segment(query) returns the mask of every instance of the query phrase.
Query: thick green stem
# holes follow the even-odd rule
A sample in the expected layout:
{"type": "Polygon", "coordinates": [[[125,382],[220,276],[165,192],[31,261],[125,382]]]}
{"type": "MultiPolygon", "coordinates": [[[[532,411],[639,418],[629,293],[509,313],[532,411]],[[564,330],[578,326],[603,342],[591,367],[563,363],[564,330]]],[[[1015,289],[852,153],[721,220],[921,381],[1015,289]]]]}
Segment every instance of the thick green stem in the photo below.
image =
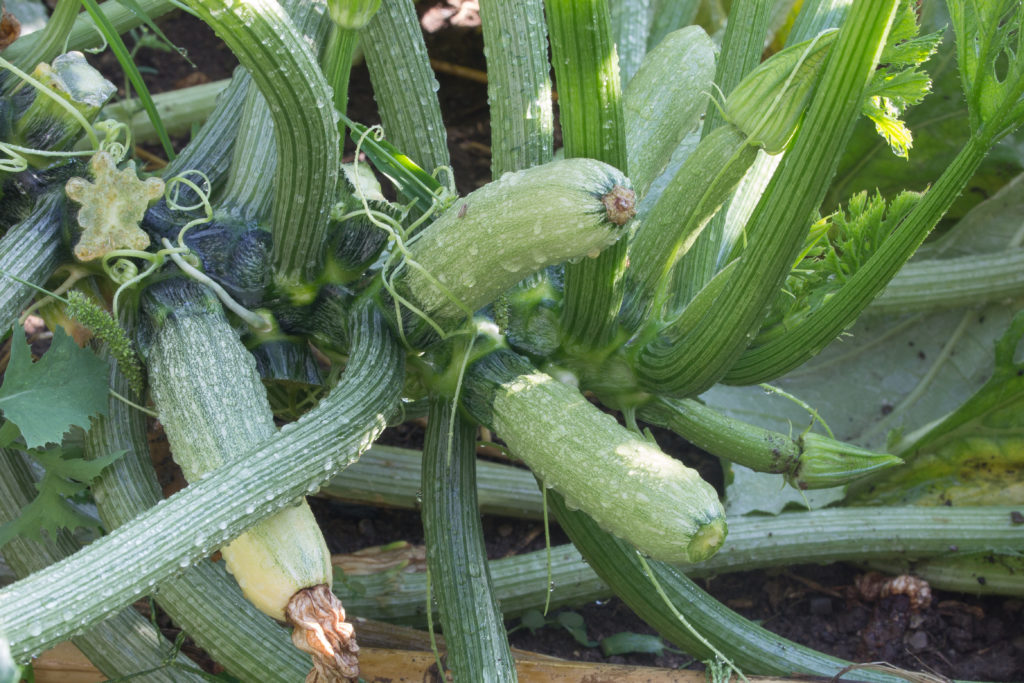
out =
{"type": "Polygon", "coordinates": [[[624,86],[628,83],[639,68],[647,51],[647,41],[649,30],[650,6],[651,0],[610,0],[610,15],[619,59],[620,75],[620,82],[624,86]]]}
{"type": "MultiPolygon", "coordinates": [[[[1012,507],[966,508],[885,507],[881,508],[836,508],[781,514],[773,517],[751,516],[732,520],[729,536],[720,551],[707,561],[682,568],[688,578],[697,579],[728,573],[810,563],[825,563],[837,561],[882,563],[913,562],[915,567],[933,567],[948,559],[971,558],[990,548],[1013,547],[1020,535],[1011,522],[1012,507]],[[950,538],[956,538],[956,550],[950,550],[950,538]]],[[[551,548],[551,584],[547,575],[547,551],[541,550],[488,562],[495,593],[506,619],[543,607],[550,597],[551,606],[576,605],[609,597],[614,593],[572,545],[568,544],[551,548]]],[[[425,605],[426,577],[424,572],[343,573],[346,563],[339,558],[335,590],[351,611],[376,619],[414,626],[426,624],[425,605]]],[[[949,581],[942,579],[934,587],[948,589],[966,583],[949,571],[949,581]]],[[[977,578],[968,576],[975,586],[966,586],[968,592],[978,589],[977,578]]],[[[990,563],[987,568],[991,577],[999,570],[990,563]]]]}
{"type": "MultiPolygon", "coordinates": [[[[114,679],[125,675],[146,683],[173,683],[180,681],[199,683],[204,678],[188,669],[198,670],[198,666],[179,652],[172,661],[175,668],[170,668],[165,661],[173,647],[151,623],[132,608],[126,608],[71,639],[103,674],[114,679]],[[151,673],[134,676],[143,670],[151,673]]],[[[34,541],[17,537],[4,546],[3,555],[19,577],[23,577],[75,553],[81,547],[67,530],[61,530],[54,538],[43,541],[34,541]]],[[[23,457],[13,450],[1,449],[0,454],[0,523],[13,520],[37,493],[34,480],[23,457]]]]}
{"type": "Polygon", "coordinates": [[[388,140],[427,172],[450,165],[445,128],[437,97],[438,83],[431,68],[417,14],[412,0],[387,0],[361,32],[362,45],[383,127],[388,140]]]}
{"type": "MultiPolygon", "coordinates": [[[[359,461],[322,487],[319,495],[362,504],[390,507],[416,508],[421,491],[421,456],[418,451],[375,445],[362,455],[359,461]]],[[[534,477],[524,470],[481,460],[476,461],[476,479],[480,511],[486,514],[541,519],[542,509],[534,477]]]]}
{"type": "MultiPolygon", "coordinates": [[[[590,565],[626,604],[664,637],[690,653],[703,659],[713,658],[715,654],[707,643],[733,661],[743,672],[751,674],[788,675],[799,673],[828,677],[836,676],[849,663],[804,647],[771,633],[740,616],[706,593],[676,568],[661,562],[647,561],[658,584],[675,608],[670,609],[648,577],[640,556],[632,547],[604,532],[584,513],[569,510],[559,495],[553,493],[548,501],[562,527],[590,565]],[[682,612],[692,629],[685,627],[673,612],[682,612]]],[[[857,671],[858,679],[875,683],[905,683],[905,678],[869,671],[857,671]]]]}
{"type": "Polygon", "coordinates": [[[775,340],[744,352],[725,376],[725,381],[734,384],[750,384],[768,381],[789,371],[812,357],[840,334],[871,302],[913,253],[970,180],[986,155],[989,147],[976,137],[971,137],[962,150],[904,220],[865,265],[856,272],[839,291],[829,298],[819,309],[775,340]]]}
{"type": "Polygon", "coordinates": [[[493,593],[477,504],[475,473],[475,423],[455,413],[449,397],[438,397],[432,401],[425,438],[422,467],[423,495],[422,515],[432,591],[438,602],[448,650],[448,665],[457,680],[488,682],[515,681],[517,677],[500,609],[493,593]]]}
{"type": "Polygon", "coordinates": [[[650,10],[651,15],[648,39],[648,49],[652,49],[658,45],[668,33],[693,23],[702,0],[652,0],[650,10]]]}
{"type": "Polygon", "coordinates": [[[4,276],[9,274],[41,287],[55,270],[62,252],[60,237],[67,202],[62,189],[50,193],[38,199],[35,207],[29,216],[11,228],[0,240],[0,324],[0,335],[5,335],[15,322],[24,307],[37,291],[26,285],[4,276]]]}
{"type": "Polygon", "coordinates": [[[328,82],[333,91],[333,100],[335,109],[342,114],[347,112],[348,91],[352,62],[358,42],[358,31],[341,27],[335,24],[331,28],[322,59],[324,72],[328,82]]]}
{"type": "Polygon", "coordinates": [[[318,66],[316,56],[276,0],[260,0],[239,4],[216,0],[189,0],[189,5],[201,19],[213,28],[252,75],[254,82],[266,99],[273,119],[278,161],[274,184],[277,190],[273,207],[272,231],[274,236],[272,258],[276,279],[283,285],[296,285],[316,279],[321,263],[321,248],[325,238],[330,209],[335,200],[340,162],[339,136],[326,81],[318,66]]]}
{"type": "Polygon", "coordinates": [[[0,591],[0,629],[12,637],[12,654],[20,658],[39,651],[67,637],[74,630],[95,623],[213,551],[249,527],[315,489],[319,483],[354,461],[382,430],[396,403],[404,369],[400,350],[381,318],[362,308],[352,315],[352,353],[343,379],[316,408],[242,458],[225,465],[62,562],[52,566],[0,591]],[[69,603],[63,589],[76,585],[75,599],[69,603]],[[55,610],[44,607],[56,600],[63,608],[55,610]]]}
{"type": "MultiPolygon", "coordinates": [[[[601,160],[627,173],[627,156],[618,63],[612,34],[607,0],[549,0],[545,3],[559,102],[559,115],[566,157],[587,157],[601,160]]],[[[606,250],[596,259],[566,265],[562,324],[565,346],[583,351],[605,347],[615,336],[615,318],[622,301],[622,275],[625,269],[626,244],[621,243],[606,250]]]]}
{"type": "Polygon", "coordinates": [[[733,191],[755,159],[757,148],[749,144],[747,135],[732,124],[724,124],[704,139],[687,159],[654,204],[644,216],[642,222],[629,246],[630,267],[626,274],[626,295],[620,317],[623,325],[629,330],[637,330],[645,323],[655,326],[663,324],[671,280],[670,271],[696,241],[709,220],[733,191]]]}
{"type": "Polygon", "coordinates": [[[553,153],[553,115],[543,0],[487,0],[479,5],[486,51],[492,138],[491,142],[492,176],[497,179],[504,173],[523,169],[550,161],[553,153]]]}
{"type": "Polygon", "coordinates": [[[637,373],[660,386],[664,394],[682,397],[699,394],[716,382],[732,367],[760,324],[767,303],[778,291],[805,236],[808,219],[820,202],[860,110],[862,94],[882,49],[897,5],[896,0],[871,1],[861,0],[854,5],[833,46],[824,73],[793,146],[748,223],[750,243],[729,283],[699,325],[688,334],[666,333],[641,351],[636,364],[637,373]]]}
{"type": "MultiPolygon", "coordinates": [[[[80,3],[69,3],[74,5],[77,16],[66,42],[62,40],[54,55],[62,51],[81,50],[102,46],[106,40],[86,13],[78,14],[80,3]]],[[[133,9],[115,0],[109,0],[99,7],[119,32],[123,33],[142,24],[143,20],[133,9]]],[[[17,63],[22,60],[29,61],[26,56],[37,51],[39,43],[50,39],[44,30],[20,38],[4,51],[4,58],[17,63]]],[[[174,10],[176,5],[172,0],[137,0],[144,14],[154,19],[174,10]]]]}
{"type": "MultiPolygon", "coordinates": [[[[6,50],[4,56],[22,70],[31,73],[40,62],[49,62],[63,51],[66,42],[81,8],[81,0],[59,0],[44,27],[28,49],[12,57],[6,50]]],[[[0,75],[0,81],[3,85],[4,94],[10,94],[10,90],[19,82],[11,73],[5,70],[0,75]]]]}

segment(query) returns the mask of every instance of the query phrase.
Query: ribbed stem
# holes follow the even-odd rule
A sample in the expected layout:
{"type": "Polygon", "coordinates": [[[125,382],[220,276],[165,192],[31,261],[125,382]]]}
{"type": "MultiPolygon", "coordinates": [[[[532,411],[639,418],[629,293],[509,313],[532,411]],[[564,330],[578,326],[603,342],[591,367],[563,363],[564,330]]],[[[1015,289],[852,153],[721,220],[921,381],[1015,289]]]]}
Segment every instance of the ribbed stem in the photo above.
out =
{"type": "Polygon", "coordinates": [[[668,33],[693,23],[702,0],[652,0],[650,11],[651,15],[648,42],[648,49],[652,49],[658,45],[668,33]]]}
{"type": "Polygon", "coordinates": [[[647,41],[651,0],[610,0],[610,14],[619,61],[620,73],[620,81],[623,87],[630,81],[638,69],[647,51],[647,41]]]}
{"type": "Polygon", "coordinates": [[[456,680],[488,682],[513,681],[517,679],[501,612],[493,594],[477,503],[475,472],[475,423],[453,412],[450,398],[438,397],[432,401],[425,438],[422,469],[423,493],[422,515],[432,591],[438,602],[448,650],[448,665],[456,680]]]}
{"type": "Polygon", "coordinates": [[[275,195],[273,184],[277,166],[277,151],[274,136],[269,134],[273,128],[273,120],[266,100],[257,88],[251,87],[247,92],[244,105],[237,121],[235,140],[225,187],[217,205],[218,211],[225,211],[242,221],[266,222],[275,195]]]}
{"type": "Polygon", "coordinates": [[[747,225],[750,243],[728,285],[699,326],[683,336],[669,331],[638,354],[637,373],[660,385],[664,393],[679,397],[699,394],[720,379],[736,361],[758,327],[767,303],[780,287],[805,236],[808,217],[819,204],[860,110],[862,93],[883,46],[897,5],[896,0],[856,1],[833,46],[823,75],[795,142],[747,225]]]}
{"type": "MultiPolygon", "coordinates": [[[[303,677],[310,668],[309,658],[299,653],[284,630],[245,599],[237,585],[220,564],[201,561],[181,576],[161,582],[155,589],[159,606],[212,657],[234,675],[246,680],[286,683],[303,677]]],[[[149,455],[144,414],[111,397],[107,417],[94,420],[86,438],[86,457],[91,458],[122,450],[124,455],[108,466],[91,488],[101,518],[109,531],[119,527],[159,502],[162,498],[149,455]]],[[[138,400],[122,374],[115,367],[111,373],[111,387],[122,395],[138,400]]],[[[132,321],[124,319],[122,323],[133,329],[132,321]]]]}
{"type": "MultiPolygon", "coordinates": [[[[172,660],[177,668],[167,667],[164,662],[173,647],[147,619],[130,607],[117,612],[105,621],[95,625],[71,639],[94,665],[110,678],[132,675],[142,671],[156,670],[131,679],[148,683],[201,682],[204,678],[185,669],[199,667],[179,652],[172,660]]],[[[36,541],[15,537],[3,549],[4,556],[19,577],[24,577],[74,553],[81,547],[67,530],[61,529],[53,540],[36,541]]],[[[15,519],[36,494],[35,482],[23,457],[13,450],[0,449],[0,524],[15,519]]]]}
{"type": "MultiPolygon", "coordinates": [[[[724,96],[728,95],[744,76],[760,63],[771,18],[774,3],[768,0],[744,0],[732,4],[716,65],[714,81],[724,96]]],[[[726,211],[722,210],[714,216],[701,236],[695,242],[686,260],[686,280],[675,284],[671,289],[675,293],[681,289],[683,300],[688,301],[715,273],[725,225],[726,211]]],[[[701,135],[705,138],[725,122],[718,106],[712,101],[706,109],[701,135]]]]}
{"type": "MultiPolygon", "coordinates": [[[[559,103],[559,115],[566,157],[588,157],[604,161],[627,173],[627,156],[617,56],[613,39],[607,0],[548,0],[545,4],[559,103]]],[[[625,268],[626,244],[621,243],[608,248],[596,258],[565,266],[565,273],[562,327],[566,346],[584,351],[606,346],[614,337],[616,316],[622,300],[622,274],[625,268]]]]}
{"type": "MultiPolygon", "coordinates": [[[[44,27],[28,49],[14,57],[9,57],[6,50],[4,56],[23,71],[31,73],[40,62],[49,62],[63,51],[66,42],[81,8],[81,0],[59,0],[44,27]]],[[[18,81],[10,72],[4,70],[0,76],[0,83],[4,84],[3,90],[6,95],[18,81]]]]}
{"type": "Polygon", "coordinates": [[[553,151],[553,115],[543,0],[486,0],[479,5],[487,65],[491,128],[492,178],[498,178],[505,172],[515,171],[551,161],[553,151]]]}
{"type": "Polygon", "coordinates": [[[1004,252],[966,255],[954,258],[907,262],[869,305],[867,310],[874,314],[898,314],[911,311],[945,308],[967,307],[994,301],[1019,297],[1024,293],[1024,248],[1004,252]]]}
{"type": "Polygon", "coordinates": [[[239,4],[218,0],[189,0],[189,4],[201,19],[213,28],[252,75],[255,83],[266,99],[273,119],[278,161],[274,182],[276,188],[272,224],[274,239],[271,257],[278,282],[287,286],[315,280],[318,274],[330,210],[335,201],[340,161],[339,136],[326,81],[318,66],[316,57],[300,32],[275,0],[260,0],[239,4]]]}
{"type": "MultiPolygon", "coordinates": [[[[648,564],[661,587],[677,611],[683,613],[694,630],[747,674],[791,675],[795,672],[828,677],[836,676],[848,663],[804,647],[773,634],[740,616],[706,593],[677,569],[665,563],[648,560],[648,564]]],[[[716,656],[703,642],[684,626],[664,602],[648,577],[637,552],[626,544],[599,529],[596,524],[583,513],[568,510],[560,496],[552,493],[548,501],[560,524],[588,562],[626,604],[664,637],[690,653],[703,659],[716,656]]],[[[906,679],[871,671],[857,671],[860,680],[876,683],[901,683],[906,679]]]]}
{"type": "MultiPolygon", "coordinates": [[[[176,90],[152,95],[152,100],[168,134],[172,136],[187,136],[195,124],[205,122],[216,108],[217,102],[229,84],[231,79],[224,79],[176,90]]],[[[146,144],[157,140],[156,132],[137,98],[115,102],[104,107],[104,115],[126,123],[131,128],[134,142],[138,144],[146,144]]]]}
{"type": "Polygon", "coordinates": [[[972,177],[987,153],[989,147],[976,137],[971,137],[957,156],[892,234],[859,270],[815,312],[771,342],[744,352],[725,376],[724,381],[734,384],[751,384],[768,381],[789,371],[812,357],[840,334],[870,303],[914,252],[972,177]]]}
{"type": "MultiPolygon", "coordinates": [[[[956,559],[970,560],[989,548],[1009,548],[1018,542],[1020,533],[1011,522],[1012,507],[940,508],[910,507],[835,508],[782,514],[772,517],[739,517],[731,522],[729,536],[717,555],[704,562],[682,568],[688,578],[697,579],[728,573],[807,563],[850,562],[895,563],[905,560],[917,567],[935,567],[956,559]],[[950,539],[956,539],[956,551],[950,548],[950,539]]],[[[335,583],[335,590],[351,610],[367,617],[415,626],[426,624],[425,605],[426,577],[424,572],[387,572],[367,575],[347,574],[335,583]]],[[[506,619],[543,607],[548,598],[547,551],[541,550],[488,562],[495,593],[506,619]]],[[[613,592],[572,544],[551,548],[551,606],[579,604],[612,596],[613,592]]],[[[966,590],[978,589],[976,577],[969,577],[975,584],[966,590]]],[[[987,567],[992,577],[996,571],[991,563],[987,567]]],[[[336,564],[344,570],[345,563],[340,560],[336,564]]]]}
{"type": "MultiPolygon", "coordinates": [[[[84,13],[78,14],[66,43],[62,40],[57,52],[67,50],[81,50],[103,45],[105,40],[91,19],[84,13]]],[[[142,24],[143,20],[133,9],[122,4],[116,0],[108,0],[99,7],[119,32],[123,33],[142,24]]],[[[40,42],[49,39],[45,32],[40,31],[20,38],[4,51],[4,58],[16,63],[26,58],[26,55],[36,51],[40,42]]],[[[169,0],[138,0],[138,4],[146,15],[154,19],[174,10],[177,4],[169,0]]],[[[77,3],[70,3],[76,5],[76,14],[81,5],[77,3]]]]}
{"type": "Polygon", "coordinates": [[[239,535],[242,531],[316,488],[319,483],[355,460],[382,430],[402,387],[403,355],[381,319],[363,308],[352,315],[352,354],[343,379],[316,408],[241,459],[228,463],[62,562],[52,566],[0,591],[0,628],[12,637],[12,654],[20,658],[59,642],[75,629],[94,623],[239,535]],[[76,586],[74,602],[67,602],[64,587],[76,586]],[[47,610],[44,606],[55,600],[64,607],[59,611],[47,610]]]}
{"type": "Polygon", "coordinates": [[[348,90],[353,57],[358,43],[358,30],[344,28],[332,23],[322,58],[323,69],[327,80],[332,89],[334,106],[337,111],[344,114],[347,110],[348,90]]]}
{"type": "Polygon", "coordinates": [[[67,201],[62,188],[38,199],[32,213],[21,222],[11,227],[0,241],[0,305],[0,336],[10,329],[29,300],[37,293],[34,289],[4,276],[4,272],[40,286],[44,284],[56,268],[62,251],[60,236],[67,201]]]}
{"type": "Polygon", "coordinates": [[[670,271],[680,258],[686,256],[709,220],[733,191],[755,159],[757,148],[748,144],[748,136],[730,123],[718,128],[693,151],[644,217],[629,246],[630,267],[626,274],[626,294],[620,318],[626,329],[636,330],[647,321],[651,326],[662,325],[671,282],[670,271]]]}
{"type": "MultiPolygon", "coordinates": [[[[678,265],[673,274],[674,282],[670,289],[674,297],[673,308],[685,306],[724,265],[733,246],[742,234],[746,223],[782,158],[783,154],[771,156],[761,153],[726,206],[714,216],[694,245],[686,260],[678,265]]],[[[812,38],[823,30],[840,26],[849,6],[849,0],[805,0],[787,38],[787,45],[793,45],[812,38]]],[[[730,30],[734,25],[731,13],[724,41],[732,41],[729,48],[737,57],[729,67],[724,56],[719,61],[723,80],[716,80],[726,94],[732,90],[744,74],[755,67],[763,50],[763,45],[744,40],[742,34],[730,39],[730,30]]],[[[706,121],[722,122],[717,107],[708,107],[706,121]]],[[[746,12],[757,8],[750,1],[743,4],[746,12]]],[[[704,132],[711,131],[706,122],[704,132]]]]}
{"type": "MultiPolygon", "coordinates": [[[[416,508],[420,505],[422,457],[419,451],[375,445],[363,454],[358,462],[321,488],[318,495],[351,502],[391,507],[416,508]]],[[[476,463],[476,478],[480,512],[486,514],[541,519],[542,510],[535,479],[528,471],[478,459],[476,463]]]]}
{"type": "Polygon", "coordinates": [[[446,132],[436,93],[439,87],[430,64],[413,0],[387,0],[362,31],[362,44],[385,134],[390,142],[428,172],[450,164],[446,132]]]}
{"type": "Polygon", "coordinates": [[[696,400],[657,398],[641,407],[638,414],[645,421],[671,429],[695,445],[715,455],[758,471],[784,474],[787,481],[799,489],[812,489],[838,486],[904,462],[896,456],[872,451],[813,432],[792,437],[731,418],[696,400]]]}

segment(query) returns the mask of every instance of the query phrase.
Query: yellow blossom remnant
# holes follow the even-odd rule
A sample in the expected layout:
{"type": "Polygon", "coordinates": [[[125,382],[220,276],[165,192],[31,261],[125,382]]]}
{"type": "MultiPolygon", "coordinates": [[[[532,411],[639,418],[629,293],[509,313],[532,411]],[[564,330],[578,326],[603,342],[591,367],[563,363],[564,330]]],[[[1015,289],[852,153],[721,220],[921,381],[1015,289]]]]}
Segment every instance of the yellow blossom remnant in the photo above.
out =
{"type": "Polygon", "coordinates": [[[101,150],[91,158],[89,168],[95,182],[76,177],[69,179],[65,187],[68,197],[82,205],[78,215],[78,222],[83,231],[73,252],[76,258],[84,262],[99,258],[111,251],[121,248],[143,250],[150,246],[150,237],[138,227],[148,206],[164,193],[164,181],[154,176],[143,181],[138,178],[134,163],[129,161],[123,170],[119,170],[110,154],[101,150]]]}

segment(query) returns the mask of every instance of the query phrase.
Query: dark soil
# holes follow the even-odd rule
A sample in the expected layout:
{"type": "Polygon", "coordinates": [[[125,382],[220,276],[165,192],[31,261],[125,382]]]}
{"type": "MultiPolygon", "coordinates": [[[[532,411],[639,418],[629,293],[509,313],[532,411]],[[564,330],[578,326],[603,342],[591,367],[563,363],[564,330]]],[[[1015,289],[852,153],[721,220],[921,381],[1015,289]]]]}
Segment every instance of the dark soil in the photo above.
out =
{"type": "MultiPolygon", "coordinates": [[[[772,631],[814,649],[858,662],[885,661],[900,667],[954,678],[1009,681],[1024,679],[1024,600],[974,597],[936,592],[929,608],[913,610],[904,594],[871,601],[854,587],[861,570],[847,565],[797,567],[716,577],[704,586],[722,602],[772,631]]],[[[489,181],[489,130],[485,84],[441,72],[439,97],[446,119],[454,173],[463,194],[489,181]]],[[[161,21],[161,26],[175,44],[186,47],[199,69],[193,69],[175,55],[148,49],[140,50],[137,61],[150,72],[146,78],[155,92],[229,76],[236,61],[204,25],[181,13],[161,21]]],[[[400,540],[422,544],[422,531],[417,513],[343,505],[335,502],[314,501],[314,508],[324,528],[333,553],[400,540]]],[[[485,70],[479,29],[473,25],[472,13],[458,12],[460,1],[420,3],[430,30],[425,34],[431,56],[448,64],[485,70]]],[[[534,633],[520,628],[512,636],[513,646],[567,658],[672,667],[695,665],[689,656],[672,653],[603,657],[600,649],[582,646],[560,627],[549,626],[534,633]]],[[[483,521],[489,557],[543,548],[543,534],[536,522],[486,517],[483,521]]],[[[653,632],[617,599],[576,607],[583,618],[592,641],[625,631],[653,632]]],[[[351,81],[351,117],[366,123],[378,122],[366,68],[357,66],[351,81]]],[[[700,467],[708,480],[721,485],[721,473],[714,458],[699,454],[675,436],[659,433],[661,446],[700,467]]],[[[387,441],[415,446],[419,437],[416,428],[402,428],[388,432],[387,441]]],[[[124,81],[108,55],[97,60],[117,84],[124,81]]],[[[567,542],[558,528],[553,529],[553,543],[567,542]]]]}

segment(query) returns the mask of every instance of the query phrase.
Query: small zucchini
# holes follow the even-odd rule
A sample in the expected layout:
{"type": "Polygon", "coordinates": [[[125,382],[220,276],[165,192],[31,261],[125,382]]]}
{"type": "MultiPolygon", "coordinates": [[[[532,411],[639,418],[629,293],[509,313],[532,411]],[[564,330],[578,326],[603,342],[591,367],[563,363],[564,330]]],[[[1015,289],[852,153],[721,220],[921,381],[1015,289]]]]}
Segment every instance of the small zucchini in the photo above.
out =
{"type": "Polygon", "coordinates": [[[635,197],[628,179],[614,167],[595,160],[578,158],[555,161],[506,175],[458,200],[432,224],[409,242],[409,262],[404,262],[395,279],[397,293],[447,331],[457,328],[471,313],[489,303],[525,277],[542,268],[568,260],[594,256],[626,233],[624,226],[635,214],[635,197]]]}
{"type": "Polygon", "coordinates": [[[492,428],[533,471],[545,486],[562,494],[568,506],[584,511],[604,529],[627,541],[652,558],[674,563],[694,563],[708,558],[719,548],[726,536],[724,513],[715,490],[694,471],[666,454],[654,444],[620,426],[617,421],[588,402],[579,391],[532,367],[524,358],[503,349],[487,355],[468,367],[462,391],[464,408],[478,421],[492,428]]]}
{"type": "MultiPolygon", "coordinates": [[[[143,298],[144,327],[141,343],[148,363],[151,393],[174,456],[188,481],[193,481],[245,453],[277,432],[273,417],[253,359],[227,321],[214,294],[189,280],[171,279],[149,287],[143,298]]],[[[302,500],[262,521],[221,549],[228,570],[233,574],[246,597],[265,614],[293,625],[292,643],[313,656],[314,667],[325,681],[349,680],[359,676],[353,627],[344,621],[345,611],[330,590],[332,571],[328,549],[307,502],[302,500]]]]}

